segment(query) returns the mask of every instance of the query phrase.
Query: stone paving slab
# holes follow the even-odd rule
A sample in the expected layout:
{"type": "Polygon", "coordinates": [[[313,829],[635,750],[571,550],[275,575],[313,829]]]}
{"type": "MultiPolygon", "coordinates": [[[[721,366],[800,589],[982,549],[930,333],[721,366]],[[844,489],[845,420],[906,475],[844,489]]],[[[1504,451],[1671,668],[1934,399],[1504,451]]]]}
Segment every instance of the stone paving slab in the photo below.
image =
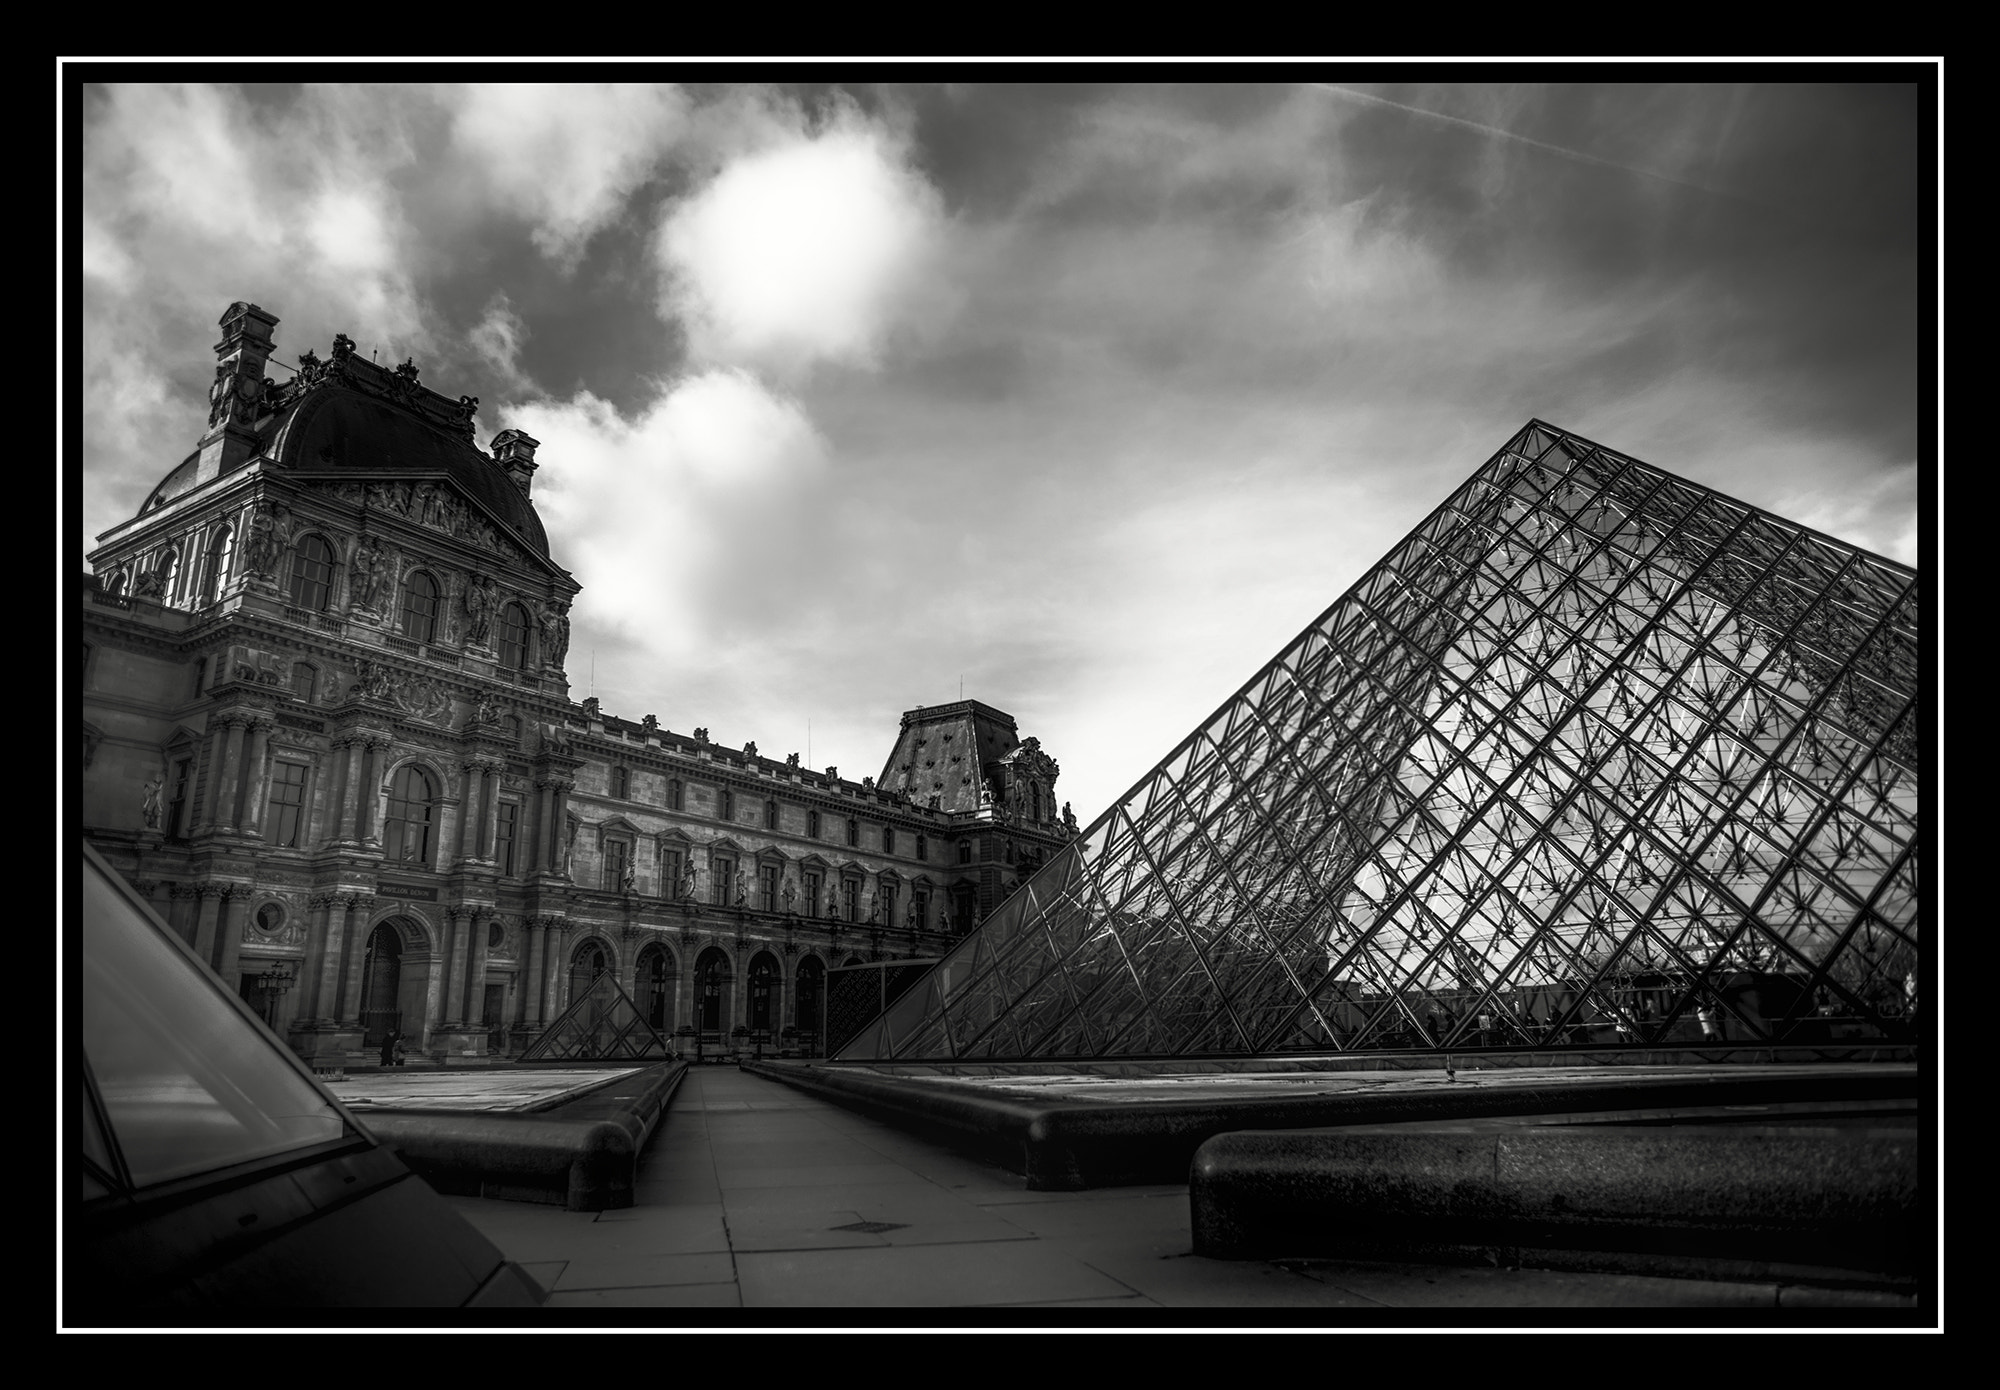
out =
{"type": "Polygon", "coordinates": [[[627,1067],[596,1070],[569,1069],[546,1071],[513,1070],[489,1071],[384,1072],[331,1081],[321,1080],[343,1104],[358,1112],[388,1109],[440,1109],[478,1111],[522,1111],[545,1106],[642,1069],[627,1067]]]}
{"type": "Polygon", "coordinates": [[[1777,1283],[1346,1261],[1219,1261],[1193,1255],[1188,1188],[1172,1183],[1074,1192],[1027,1192],[1019,1176],[760,1077],[714,1067],[691,1072],[638,1173],[637,1206],[593,1215],[472,1198],[446,1199],[551,1292],[548,1308],[790,1309],[816,1319],[824,1309],[1002,1308],[1012,1320],[1071,1321],[1074,1309],[1157,1322],[1139,1309],[1176,1308],[1174,1327],[1190,1327],[1188,1309],[1268,1309],[1336,1316],[1342,1326],[1372,1327],[1416,1311],[1476,1323],[1484,1309],[1762,1309],[1770,1326],[1887,1308],[1911,1315],[1913,1301],[1856,1290],[1822,1290],[1777,1283]],[[862,1173],[844,1174],[852,1145],[877,1155],[862,1173]],[[749,1128],[780,1111],[793,1122],[753,1136],[749,1128]],[[816,1132],[837,1162],[815,1170],[816,1132]],[[782,1171],[785,1183],[759,1180],[782,1171]]]}

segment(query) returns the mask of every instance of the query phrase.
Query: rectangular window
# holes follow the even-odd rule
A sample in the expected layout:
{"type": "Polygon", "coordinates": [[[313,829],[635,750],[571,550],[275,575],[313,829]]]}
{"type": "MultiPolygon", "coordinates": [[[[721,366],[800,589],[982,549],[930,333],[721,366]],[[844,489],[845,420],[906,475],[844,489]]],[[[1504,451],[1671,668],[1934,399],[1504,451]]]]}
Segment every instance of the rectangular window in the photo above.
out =
{"type": "Polygon", "coordinates": [[[718,905],[731,905],[734,901],[734,881],[736,873],[735,860],[718,856],[711,859],[714,880],[712,901],[718,905]]]}
{"type": "Polygon", "coordinates": [[[805,915],[814,917],[818,916],[825,906],[822,897],[822,878],[817,872],[803,872],[802,877],[804,892],[804,905],[805,915]]]}
{"type": "Polygon", "coordinates": [[[914,857],[921,862],[927,858],[927,838],[922,834],[917,834],[915,838],[915,850],[914,857]]]}
{"type": "Polygon", "coordinates": [[[929,893],[919,890],[914,893],[913,900],[913,916],[916,927],[920,929],[929,929],[929,893]]]}
{"type": "Polygon", "coordinates": [[[734,821],[734,809],[733,792],[727,789],[723,789],[718,792],[718,817],[725,821],[734,821]]]}
{"type": "Polygon", "coordinates": [[[893,881],[880,881],[878,890],[879,896],[878,907],[882,924],[889,926],[900,926],[896,913],[897,901],[897,886],[893,881]]]}
{"type": "Polygon", "coordinates": [[[277,847],[294,848],[298,846],[303,814],[306,765],[278,760],[273,766],[270,790],[270,842],[277,847]]]}
{"type": "Polygon", "coordinates": [[[896,836],[894,828],[885,826],[883,830],[883,854],[888,855],[895,855],[896,836]]]}
{"type": "Polygon", "coordinates": [[[759,870],[759,893],[761,910],[775,913],[778,909],[779,869],[776,865],[760,865],[759,870]]]}
{"type": "Polygon", "coordinates": [[[603,862],[603,887],[608,891],[618,891],[623,887],[626,868],[629,861],[629,847],[625,842],[618,840],[607,840],[604,845],[603,862]]]}
{"type": "Polygon", "coordinates": [[[860,921],[860,881],[848,877],[841,882],[845,920],[851,923],[860,921]]]}
{"type": "Polygon", "coordinates": [[[515,846],[519,808],[517,803],[506,801],[498,802],[495,836],[495,849],[498,871],[502,876],[512,876],[515,872],[515,846]]]}
{"type": "Polygon", "coordinates": [[[808,836],[815,839],[819,837],[821,832],[821,816],[818,810],[809,810],[807,816],[807,830],[808,836]]]}
{"type": "Polygon", "coordinates": [[[670,809],[677,811],[684,810],[684,790],[682,782],[678,779],[671,779],[668,784],[668,805],[670,809]]]}
{"type": "Polygon", "coordinates": [[[662,879],[661,896],[671,899],[679,898],[684,872],[682,856],[679,850],[663,850],[660,857],[662,879]]]}

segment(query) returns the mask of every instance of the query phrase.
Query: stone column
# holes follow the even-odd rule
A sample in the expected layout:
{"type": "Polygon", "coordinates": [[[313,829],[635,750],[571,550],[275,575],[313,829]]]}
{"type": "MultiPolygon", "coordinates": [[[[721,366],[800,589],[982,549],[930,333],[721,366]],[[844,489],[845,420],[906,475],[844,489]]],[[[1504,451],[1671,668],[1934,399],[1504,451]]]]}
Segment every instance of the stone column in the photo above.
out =
{"type": "Polygon", "coordinates": [[[569,928],[565,919],[549,918],[547,970],[544,982],[543,1022],[552,1024],[563,1008],[562,987],[567,975],[562,949],[569,928]]]}
{"type": "Polygon", "coordinates": [[[452,852],[453,861],[461,863],[476,856],[476,807],[480,804],[479,785],[482,764],[477,759],[468,759],[461,762],[460,767],[463,783],[462,805],[464,810],[458,821],[452,852]]]}
{"type": "Polygon", "coordinates": [[[436,956],[439,981],[439,1008],[438,1025],[443,1028],[455,1027],[462,1022],[459,1012],[458,986],[462,984],[464,965],[465,920],[469,910],[461,906],[448,906],[442,911],[443,933],[436,956]]]}
{"type": "Polygon", "coordinates": [[[213,969],[216,956],[217,918],[221,899],[226,890],[226,885],[215,883],[204,883],[193,886],[200,900],[196,921],[193,945],[198,956],[213,969]]]}
{"type": "Polygon", "coordinates": [[[464,1020],[468,1028],[480,1028],[484,1026],[483,1002],[491,925],[496,915],[489,909],[470,911],[465,924],[469,935],[468,950],[469,960],[464,977],[464,1020]]]}
{"type": "Polygon", "coordinates": [[[481,829],[477,857],[487,863],[497,863],[497,812],[503,769],[501,764],[489,761],[486,765],[487,772],[480,814],[481,829]]]}
{"type": "Polygon", "coordinates": [[[268,770],[269,736],[275,722],[274,716],[267,712],[259,712],[249,717],[250,734],[248,756],[244,772],[243,808],[239,824],[245,834],[256,836],[261,834],[262,814],[269,781],[268,770]]]}
{"type": "Polygon", "coordinates": [[[229,723],[225,713],[210,714],[203,736],[201,757],[197,765],[195,800],[198,804],[189,806],[188,824],[190,836],[206,833],[214,829],[222,796],[222,770],[229,723]]]}
{"type": "Polygon", "coordinates": [[[226,731],[212,825],[217,831],[234,832],[238,827],[242,772],[242,758],[245,730],[250,721],[249,715],[239,712],[232,712],[222,716],[226,731]]]}
{"type": "Polygon", "coordinates": [[[448,1028],[464,1028],[466,1024],[466,947],[478,918],[472,908],[446,908],[444,912],[452,933],[452,948],[446,959],[438,1006],[444,1015],[438,1021],[448,1028]]]}
{"type": "Polygon", "coordinates": [[[364,1001],[361,996],[366,938],[365,926],[368,912],[372,909],[373,896],[364,894],[349,893],[341,895],[342,924],[338,933],[346,944],[340,976],[336,1010],[340,1023],[359,1027],[364,1001]]]}
{"type": "Polygon", "coordinates": [[[381,735],[369,735],[366,741],[358,808],[357,839],[365,845],[379,846],[378,825],[385,757],[392,745],[390,739],[381,735]]]}
{"type": "Polygon", "coordinates": [[[543,1002],[544,957],[547,917],[537,916],[529,922],[528,943],[526,948],[525,1021],[528,1026],[537,1028],[543,1021],[543,1002]]]}
{"type": "Polygon", "coordinates": [[[190,926],[188,904],[194,896],[190,886],[177,882],[171,882],[165,885],[168,898],[169,911],[166,915],[168,923],[182,941],[191,945],[193,940],[193,932],[190,926]]]}
{"type": "Polygon", "coordinates": [[[329,917],[338,895],[323,892],[313,894],[308,901],[308,930],[296,987],[298,999],[296,1022],[305,1023],[329,1019],[332,1015],[332,983],[337,981],[339,941],[329,939],[329,917]]]}
{"type": "Polygon", "coordinates": [[[335,738],[334,747],[343,751],[341,759],[334,839],[337,843],[353,844],[358,838],[355,828],[362,775],[361,763],[366,741],[366,735],[350,732],[335,738]]]}
{"type": "Polygon", "coordinates": [[[245,912],[241,904],[246,903],[252,891],[250,885],[238,883],[230,886],[223,898],[219,918],[216,969],[229,989],[236,990],[238,983],[241,940],[245,912]]]}

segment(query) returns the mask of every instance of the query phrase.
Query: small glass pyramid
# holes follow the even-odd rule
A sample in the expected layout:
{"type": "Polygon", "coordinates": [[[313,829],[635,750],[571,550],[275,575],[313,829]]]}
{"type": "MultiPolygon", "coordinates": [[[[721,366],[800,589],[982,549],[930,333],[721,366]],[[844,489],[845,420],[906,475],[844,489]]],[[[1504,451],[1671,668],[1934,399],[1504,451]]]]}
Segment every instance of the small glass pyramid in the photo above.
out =
{"type": "Polygon", "coordinates": [[[1688,1046],[1906,1038],[1917,1006],[1919,665],[1917,573],[1537,421],[1527,426],[1212,717],[837,1055],[846,1060],[998,1061],[1255,1055],[1376,1049],[1635,1044],[1688,1046]]]}
{"type": "Polygon", "coordinates": [[[540,1037],[520,1055],[519,1062],[637,1059],[657,1059],[671,1055],[665,1038],[646,1022],[643,1014],[610,972],[599,974],[540,1037]]]}

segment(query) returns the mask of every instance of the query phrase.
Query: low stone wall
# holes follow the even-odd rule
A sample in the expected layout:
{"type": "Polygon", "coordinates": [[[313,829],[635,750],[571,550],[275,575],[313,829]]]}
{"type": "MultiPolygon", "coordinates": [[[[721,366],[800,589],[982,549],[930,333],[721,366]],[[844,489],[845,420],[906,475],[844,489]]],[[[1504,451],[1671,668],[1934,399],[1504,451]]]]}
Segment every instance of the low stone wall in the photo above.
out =
{"type": "Polygon", "coordinates": [[[1757,1070],[1724,1066],[1653,1074],[1639,1068],[1567,1068],[1536,1076],[1512,1073],[1508,1084],[1487,1086],[1472,1082],[1403,1088],[1300,1089],[1294,1094],[1188,1099],[1155,1096],[1115,1101],[1028,1097],[932,1076],[888,1075],[850,1064],[745,1063],[742,1068],[907,1127],[918,1128],[1024,1174],[1029,1190],[1073,1190],[1100,1186],[1187,1181],[1196,1150],[1214,1135],[1242,1130],[1388,1124],[1489,1116],[1725,1105],[1805,1104],[1914,1096],[1916,1068],[1895,1063],[1837,1067],[1790,1066],[1757,1070]]]}
{"type": "Polygon", "coordinates": [[[1527,1126],[1508,1132],[1452,1126],[1223,1134],[1201,1145],[1189,1180],[1195,1254],[1218,1258],[1443,1260],[1733,1278],[1784,1276],[1820,1281],[1902,1284],[1914,1278],[1921,1254],[1915,1125],[1841,1128],[1692,1125],[1656,1129],[1592,1124],[1527,1126]]]}

